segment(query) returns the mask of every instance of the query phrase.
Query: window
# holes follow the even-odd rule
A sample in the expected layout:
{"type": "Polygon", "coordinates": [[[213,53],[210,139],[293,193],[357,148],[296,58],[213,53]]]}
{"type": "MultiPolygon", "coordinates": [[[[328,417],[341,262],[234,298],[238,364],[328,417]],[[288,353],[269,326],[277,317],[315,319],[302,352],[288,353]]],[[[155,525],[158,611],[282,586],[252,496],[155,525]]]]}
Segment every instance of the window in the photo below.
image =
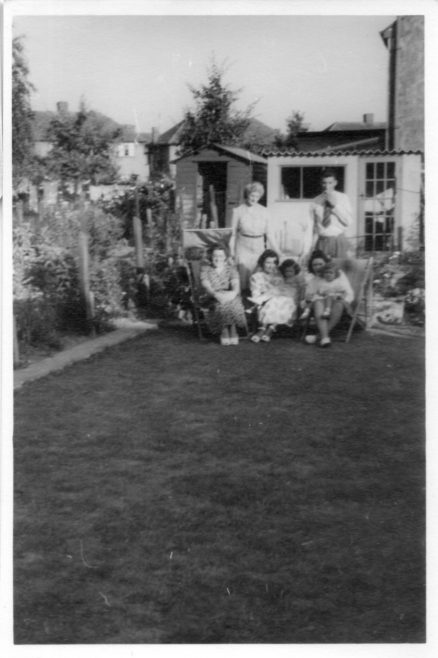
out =
{"type": "Polygon", "coordinates": [[[321,177],[324,169],[329,168],[335,172],[338,182],[336,190],[340,191],[344,191],[345,167],[298,166],[281,167],[281,200],[302,199],[312,199],[318,195],[321,191],[321,177]]]}
{"type": "Polygon", "coordinates": [[[118,157],[134,157],[135,153],[135,145],[132,143],[123,143],[118,145],[117,152],[118,157]]]}
{"type": "Polygon", "coordinates": [[[365,173],[365,209],[364,216],[365,238],[365,251],[385,251],[392,250],[395,245],[395,226],[394,219],[396,178],[394,161],[366,162],[365,173]]]}

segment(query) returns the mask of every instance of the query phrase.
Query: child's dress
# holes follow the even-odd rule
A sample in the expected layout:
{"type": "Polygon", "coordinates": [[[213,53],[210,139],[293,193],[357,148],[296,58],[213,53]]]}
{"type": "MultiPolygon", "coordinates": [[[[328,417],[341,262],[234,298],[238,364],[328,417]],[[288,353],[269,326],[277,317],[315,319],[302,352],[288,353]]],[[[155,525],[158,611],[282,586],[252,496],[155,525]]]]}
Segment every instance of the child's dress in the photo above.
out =
{"type": "Polygon", "coordinates": [[[289,286],[287,292],[285,289],[285,283],[283,277],[277,273],[269,275],[262,271],[253,273],[250,280],[251,294],[251,299],[258,305],[258,319],[260,324],[264,326],[282,324],[292,325],[296,314],[297,306],[294,297],[294,293],[289,286]]]}
{"type": "MultiPolygon", "coordinates": [[[[203,300],[208,308],[206,319],[210,330],[214,334],[220,334],[225,327],[232,325],[242,327],[246,327],[246,318],[241,298],[239,294],[231,300],[223,303],[221,303],[206,293],[203,300]]],[[[226,263],[223,269],[219,270],[210,265],[207,265],[201,269],[200,275],[201,283],[208,282],[215,292],[228,291],[232,289],[232,281],[238,281],[238,274],[236,270],[226,263]]]]}

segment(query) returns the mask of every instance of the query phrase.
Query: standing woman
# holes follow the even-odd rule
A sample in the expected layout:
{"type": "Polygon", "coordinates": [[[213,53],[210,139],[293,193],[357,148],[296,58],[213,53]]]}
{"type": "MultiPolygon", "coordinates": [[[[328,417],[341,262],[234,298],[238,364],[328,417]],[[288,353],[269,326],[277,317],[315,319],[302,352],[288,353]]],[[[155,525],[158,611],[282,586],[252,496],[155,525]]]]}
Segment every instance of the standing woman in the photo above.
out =
{"type": "Polygon", "coordinates": [[[241,292],[249,290],[249,280],[257,265],[258,259],[264,250],[267,244],[274,250],[279,253],[275,238],[270,230],[269,214],[266,208],[259,203],[264,193],[264,186],[258,182],[254,182],[245,186],[244,193],[245,203],[234,209],[232,220],[232,234],[230,242],[230,250],[239,272],[241,292]]]}

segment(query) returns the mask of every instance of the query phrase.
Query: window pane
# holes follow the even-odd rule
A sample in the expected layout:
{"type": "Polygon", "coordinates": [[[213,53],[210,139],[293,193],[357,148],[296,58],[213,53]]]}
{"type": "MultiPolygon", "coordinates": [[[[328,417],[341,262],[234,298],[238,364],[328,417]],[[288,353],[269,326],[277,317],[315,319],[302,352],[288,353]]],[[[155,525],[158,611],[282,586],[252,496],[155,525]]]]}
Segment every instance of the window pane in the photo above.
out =
{"type": "Polygon", "coordinates": [[[368,180],[372,180],[374,177],[374,163],[367,163],[366,168],[366,179],[368,180]]]}
{"type": "Polygon", "coordinates": [[[384,177],[384,175],[385,163],[381,162],[378,162],[376,166],[377,171],[376,176],[376,178],[381,179],[385,178],[384,177]]]}
{"type": "Polygon", "coordinates": [[[372,198],[374,195],[374,185],[373,181],[367,181],[366,184],[366,197],[368,198],[372,198]]]}
{"type": "Polygon", "coordinates": [[[293,199],[300,198],[300,179],[301,167],[285,167],[281,169],[281,181],[282,191],[281,198],[286,199],[291,198],[293,199]]]}
{"type": "Polygon", "coordinates": [[[322,175],[321,167],[303,167],[303,198],[307,199],[311,199],[317,196],[321,191],[321,173],[322,175]]]}
{"type": "Polygon", "coordinates": [[[393,162],[388,162],[387,165],[387,178],[393,179],[394,177],[395,179],[395,163],[393,162]]]}

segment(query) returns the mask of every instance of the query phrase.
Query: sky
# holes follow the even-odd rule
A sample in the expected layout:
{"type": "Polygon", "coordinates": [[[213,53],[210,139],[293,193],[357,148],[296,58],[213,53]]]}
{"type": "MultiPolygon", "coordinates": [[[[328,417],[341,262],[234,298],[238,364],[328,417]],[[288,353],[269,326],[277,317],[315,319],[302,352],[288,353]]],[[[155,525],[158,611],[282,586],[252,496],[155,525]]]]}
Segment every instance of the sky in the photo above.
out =
{"type": "Polygon", "coordinates": [[[311,130],[322,130],[335,121],[361,121],[364,113],[373,113],[376,121],[386,121],[387,106],[388,53],[379,34],[396,16],[311,16],[277,15],[267,16],[168,16],[15,16],[13,23],[13,35],[25,35],[24,45],[30,71],[30,79],[36,88],[31,101],[34,110],[55,110],[56,101],[67,101],[71,110],[76,110],[82,97],[90,108],[101,112],[119,122],[137,125],[140,131],[149,132],[153,126],[163,132],[182,119],[184,111],[194,105],[189,85],[197,87],[207,81],[207,70],[212,59],[225,68],[224,81],[231,89],[239,91],[236,109],[244,109],[254,102],[253,116],[275,129],[286,131],[286,120],[294,110],[303,112],[311,130]]]}

